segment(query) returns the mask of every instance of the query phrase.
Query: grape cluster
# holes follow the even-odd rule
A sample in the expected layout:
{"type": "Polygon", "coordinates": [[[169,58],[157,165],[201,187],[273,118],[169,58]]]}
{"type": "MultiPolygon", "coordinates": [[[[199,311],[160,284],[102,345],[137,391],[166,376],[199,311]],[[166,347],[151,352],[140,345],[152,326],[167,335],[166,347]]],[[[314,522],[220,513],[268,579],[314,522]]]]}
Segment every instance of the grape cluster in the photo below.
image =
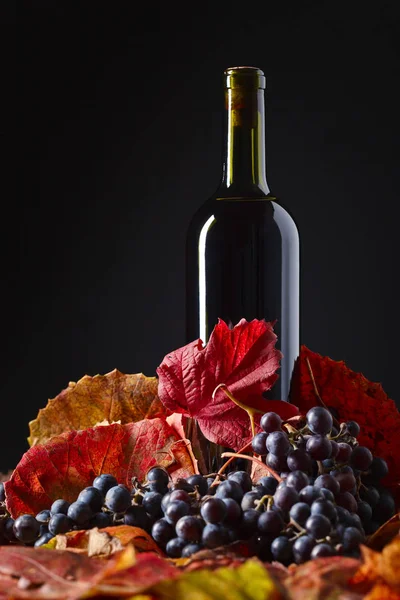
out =
{"type": "MultiPolygon", "coordinates": [[[[317,557],[337,555],[359,556],[359,545],[396,511],[393,496],[379,483],[388,473],[387,463],[356,442],[361,429],[355,421],[348,421],[335,428],[331,412],[323,407],[314,407],[308,411],[302,428],[284,428],[282,419],[276,413],[268,412],[260,420],[261,431],[252,438],[252,451],[268,468],[270,474],[253,483],[249,470],[221,470],[220,474],[194,475],[173,481],[166,470],[157,466],[148,471],[145,482],[133,478],[131,490],[108,474],[101,474],[71,504],[59,498],[49,508],[36,515],[21,515],[15,521],[10,517],[4,519],[1,535],[4,541],[40,546],[56,535],[67,531],[120,524],[132,525],[146,530],[170,558],[188,557],[202,549],[212,549],[239,541],[246,542],[253,553],[264,561],[275,560],[287,565],[293,562],[298,564],[317,557]]],[[[0,489],[0,502],[4,495],[4,490],[0,489]]]]}

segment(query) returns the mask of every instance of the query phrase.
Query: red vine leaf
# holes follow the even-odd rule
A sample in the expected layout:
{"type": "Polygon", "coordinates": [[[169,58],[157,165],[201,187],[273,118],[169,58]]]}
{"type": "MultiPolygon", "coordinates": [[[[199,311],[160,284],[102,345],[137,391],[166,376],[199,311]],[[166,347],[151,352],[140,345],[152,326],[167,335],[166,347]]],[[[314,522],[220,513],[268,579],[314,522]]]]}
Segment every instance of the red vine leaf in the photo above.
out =
{"type": "Polygon", "coordinates": [[[265,400],[261,397],[263,392],[271,389],[278,377],[277,372],[281,354],[275,347],[277,337],[273,330],[272,324],[263,320],[255,320],[248,322],[243,318],[231,330],[223,320],[219,319],[205,347],[199,339],[165,356],[157,371],[159,379],[158,393],[161,400],[168,409],[196,419],[205,437],[212,442],[237,449],[243,446],[252,437],[248,414],[230,400],[220,388],[213,399],[213,392],[219,384],[224,383],[233,395],[246,406],[265,412],[272,409],[286,419],[298,413],[297,409],[286,402],[265,400]]]}
{"type": "Polygon", "coordinates": [[[365,378],[361,373],[357,373],[348,368],[344,361],[336,361],[313,352],[303,345],[299,356],[296,362],[293,374],[290,395],[290,400],[297,405],[302,413],[306,413],[310,408],[318,404],[315,390],[307,363],[308,358],[320,397],[327,406],[335,408],[338,412],[340,421],[354,420],[359,423],[361,430],[358,439],[359,443],[368,447],[374,455],[386,459],[389,469],[389,474],[381,483],[391,488],[393,492],[397,495],[400,478],[400,463],[398,459],[400,455],[400,414],[395,404],[384,391],[380,383],[374,383],[365,378]]]}
{"type": "Polygon", "coordinates": [[[178,435],[177,431],[163,419],[157,418],[124,425],[114,424],[89,428],[82,431],[70,431],[53,438],[45,444],[33,446],[23,456],[9,480],[5,484],[6,501],[7,507],[13,517],[24,513],[37,514],[40,510],[48,508],[55,499],[63,498],[69,501],[74,501],[82,488],[92,484],[94,478],[101,473],[112,473],[119,482],[130,486],[133,475],[143,481],[148,470],[156,464],[167,468],[173,478],[184,477],[197,472],[190,449],[190,442],[178,435]]]}

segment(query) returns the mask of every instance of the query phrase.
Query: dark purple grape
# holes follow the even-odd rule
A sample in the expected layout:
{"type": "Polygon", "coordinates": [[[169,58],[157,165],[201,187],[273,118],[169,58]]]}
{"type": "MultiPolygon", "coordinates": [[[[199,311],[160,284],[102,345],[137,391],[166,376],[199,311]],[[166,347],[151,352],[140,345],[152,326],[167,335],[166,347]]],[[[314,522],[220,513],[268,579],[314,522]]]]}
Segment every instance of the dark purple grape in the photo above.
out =
{"type": "Polygon", "coordinates": [[[332,523],[336,523],[338,519],[337,511],[335,506],[330,500],[322,499],[317,499],[312,503],[311,508],[311,515],[322,515],[328,518],[332,523]]]}
{"type": "Polygon", "coordinates": [[[324,435],[328,434],[331,430],[333,425],[333,421],[331,413],[323,407],[317,406],[312,408],[307,412],[306,417],[308,427],[312,433],[317,434],[324,435]]]}
{"type": "Polygon", "coordinates": [[[70,503],[62,499],[56,499],[52,504],[50,508],[50,514],[52,515],[60,513],[65,514],[67,514],[68,510],[70,506],[70,503]]]}
{"type": "Polygon", "coordinates": [[[52,516],[49,521],[48,525],[48,529],[50,533],[54,536],[59,534],[63,534],[71,530],[74,524],[68,516],[61,513],[59,513],[52,516]]]}
{"type": "MultiPolygon", "coordinates": [[[[201,506],[200,511],[201,517],[208,523],[214,524],[219,523],[223,521],[227,513],[227,508],[225,502],[221,498],[215,497],[211,497],[206,500],[201,506]]],[[[248,492],[249,495],[253,492],[248,492]]]]}
{"type": "Polygon", "coordinates": [[[310,456],[313,460],[321,461],[330,457],[332,449],[330,441],[324,436],[317,434],[309,438],[306,445],[306,449],[310,456]]]}
{"type": "Polygon", "coordinates": [[[387,463],[385,460],[379,457],[374,457],[370,466],[369,471],[370,475],[374,478],[375,481],[382,479],[388,475],[389,471],[387,463]]]}
{"type": "Polygon", "coordinates": [[[366,537],[355,527],[348,527],[344,529],[342,538],[342,542],[344,551],[350,551],[358,548],[361,543],[364,543],[366,537]]]}
{"type": "Polygon", "coordinates": [[[312,514],[307,520],[305,524],[305,529],[313,538],[318,539],[324,538],[329,535],[332,526],[330,520],[326,516],[319,514],[312,514]]]}
{"type": "Polygon", "coordinates": [[[163,497],[160,493],[156,492],[146,492],[143,497],[142,505],[146,512],[152,517],[156,519],[161,518],[163,512],[161,508],[161,502],[163,497]]]}
{"type": "Polygon", "coordinates": [[[112,522],[111,516],[107,513],[99,511],[100,512],[95,513],[88,523],[91,528],[96,527],[100,529],[103,528],[110,526],[112,522]]]}
{"type": "Polygon", "coordinates": [[[356,446],[353,450],[350,458],[350,462],[351,466],[362,471],[367,471],[370,467],[372,463],[373,459],[373,455],[369,449],[363,446],[356,446]]]}
{"type": "Polygon", "coordinates": [[[181,557],[184,558],[188,558],[197,552],[198,552],[203,548],[202,544],[198,543],[190,543],[186,545],[185,545],[183,549],[182,548],[181,557]]]}
{"type": "Polygon", "coordinates": [[[274,504],[276,506],[284,511],[289,511],[293,504],[299,501],[299,494],[295,488],[287,485],[284,485],[276,490],[274,497],[274,504]]]}
{"type": "Polygon", "coordinates": [[[336,553],[335,549],[328,543],[327,542],[323,542],[315,545],[311,552],[310,558],[313,559],[324,557],[334,556],[336,553]]]}
{"type": "Polygon", "coordinates": [[[181,538],[176,537],[171,539],[167,542],[165,550],[167,555],[172,558],[180,558],[182,553],[183,548],[187,545],[187,541],[181,538]]]}
{"type": "Polygon", "coordinates": [[[393,496],[386,490],[381,489],[380,496],[378,503],[373,509],[373,519],[382,524],[392,517],[395,513],[395,502],[393,496]]]}
{"type": "Polygon", "coordinates": [[[252,480],[249,473],[245,471],[234,471],[228,474],[228,480],[232,480],[240,485],[244,494],[252,489],[252,480]]]}
{"type": "Polygon", "coordinates": [[[345,473],[341,472],[336,475],[335,478],[338,483],[340,487],[340,492],[348,492],[352,490],[356,484],[356,480],[353,473],[345,473]]]}
{"type": "Polygon", "coordinates": [[[345,492],[341,492],[341,493],[337,495],[336,500],[337,505],[347,509],[350,512],[356,512],[357,508],[357,502],[353,495],[349,492],[347,491],[345,492]]]}
{"type": "Polygon", "coordinates": [[[109,489],[118,485],[117,479],[113,475],[109,474],[101,474],[95,478],[92,485],[99,490],[104,497],[109,489]]]}
{"type": "Polygon", "coordinates": [[[361,485],[359,492],[361,498],[370,504],[373,509],[379,503],[380,497],[379,491],[373,486],[366,487],[363,485],[361,485]]]}
{"type": "Polygon", "coordinates": [[[312,460],[308,453],[305,450],[297,448],[289,452],[287,459],[287,465],[290,471],[294,471],[299,470],[308,473],[311,471],[312,460]]]}
{"type": "Polygon", "coordinates": [[[50,510],[42,510],[37,514],[35,518],[40,523],[48,523],[51,517],[50,510]]]}
{"type": "Polygon", "coordinates": [[[308,504],[311,505],[314,500],[321,497],[321,491],[313,485],[309,485],[305,487],[299,492],[299,500],[308,504]]]}
{"type": "Polygon", "coordinates": [[[271,546],[271,552],[274,559],[275,560],[285,564],[289,563],[292,557],[292,544],[287,537],[283,536],[278,536],[272,541],[271,546]]]}
{"type": "Polygon", "coordinates": [[[151,535],[156,542],[164,548],[169,540],[175,537],[175,529],[165,518],[161,518],[154,523],[151,529],[151,535]]]}
{"type": "Polygon", "coordinates": [[[296,563],[299,564],[306,562],[310,559],[311,552],[314,547],[316,542],[313,538],[306,534],[305,534],[300,537],[294,541],[293,546],[293,556],[296,563]]]}
{"type": "Polygon", "coordinates": [[[256,488],[261,487],[262,489],[263,495],[272,495],[274,494],[276,490],[278,485],[278,481],[275,477],[271,476],[263,476],[258,480],[256,488]]]}
{"type": "Polygon", "coordinates": [[[227,498],[231,498],[237,502],[240,503],[243,497],[244,493],[242,488],[239,483],[233,480],[225,480],[220,483],[217,488],[215,495],[215,497],[223,499],[227,498]]]}
{"type": "Polygon", "coordinates": [[[339,451],[339,447],[338,443],[334,440],[330,440],[331,446],[331,459],[335,459],[337,456],[339,451]]]}
{"type": "Polygon", "coordinates": [[[77,501],[84,502],[89,505],[93,513],[100,511],[103,505],[104,501],[104,497],[102,493],[101,493],[99,489],[93,486],[88,486],[81,491],[78,496],[77,501]]]}
{"type": "Polygon", "coordinates": [[[289,517],[298,523],[299,525],[303,526],[311,514],[311,510],[310,505],[304,502],[296,502],[291,508],[289,512],[289,517]]]}
{"type": "Polygon", "coordinates": [[[340,442],[336,445],[338,445],[338,451],[335,459],[338,464],[347,463],[350,459],[352,452],[352,447],[348,444],[345,442],[340,442]]]}
{"type": "Polygon", "coordinates": [[[166,487],[168,486],[169,480],[169,476],[168,472],[164,469],[160,467],[152,467],[148,472],[146,478],[149,483],[157,482],[158,483],[166,487]]]}
{"type": "Polygon", "coordinates": [[[130,492],[124,487],[118,486],[111,487],[107,492],[105,498],[105,504],[108,509],[113,512],[117,513],[121,513],[126,511],[131,505],[131,499],[130,492]]]}
{"type": "Polygon", "coordinates": [[[265,495],[261,485],[259,489],[255,490],[245,493],[242,499],[241,504],[242,511],[247,511],[245,510],[256,508],[257,506],[256,502],[262,498],[265,495]]]}
{"type": "Polygon", "coordinates": [[[238,535],[238,539],[249,539],[252,535],[256,533],[258,525],[258,520],[261,513],[257,510],[252,508],[247,510],[242,513],[242,518],[239,524],[238,535]]]}
{"type": "Polygon", "coordinates": [[[282,530],[284,526],[284,521],[280,512],[276,511],[269,510],[260,514],[258,521],[258,529],[261,534],[266,534],[275,536],[279,534],[282,530]]]}
{"type": "Polygon", "coordinates": [[[253,437],[252,442],[252,448],[255,453],[259,455],[264,456],[267,454],[266,442],[267,440],[268,434],[264,432],[259,432],[253,437]]]}
{"type": "Polygon", "coordinates": [[[4,483],[2,482],[0,482],[0,502],[5,502],[5,492],[4,483]]]}
{"type": "Polygon", "coordinates": [[[287,435],[284,431],[275,431],[268,434],[266,445],[268,452],[280,457],[285,456],[290,452],[291,446],[289,439],[287,435]]]}
{"type": "Polygon", "coordinates": [[[195,488],[197,488],[200,495],[203,496],[207,494],[208,488],[208,483],[206,478],[199,474],[194,474],[196,475],[189,476],[187,479],[188,484],[189,484],[195,488]]]}
{"type": "Polygon", "coordinates": [[[147,531],[149,531],[151,527],[152,523],[151,519],[147,513],[142,505],[131,505],[125,512],[123,517],[125,525],[128,525],[141,528],[147,531]]]}
{"type": "Polygon", "coordinates": [[[90,519],[93,516],[93,512],[88,504],[81,502],[76,501],[71,504],[68,509],[67,515],[75,524],[80,526],[86,524],[90,519]]]}
{"type": "Polygon", "coordinates": [[[318,489],[324,488],[329,490],[334,494],[332,495],[337,495],[340,491],[340,487],[339,483],[336,478],[329,474],[321,474],[315,479],[314,486],[318,489]]]}
{"type": "Polygon", "coordinates": [[[333,504],[335,501],[335,497],[331,490],[330,490],[326,488],[320,488],[320,492],[321,496],[327,500],[331,501],[333,504]]]}
{"type": "Polygon", "coordinates": [[[285,456],[277,456],[271,453],[268,453],[266,457],[266,463],[270,468],[279,473],[287,470],[287,457],[285,456]]]}
{"type": "Polygon", "coordinates": [[[285,481],[287,485],[295,488],[298,492],[309,484],[309,478],[303,471],[297,470],[289,473],[285,481]]]}
{"type": "Polygon", "coordinates": [[[229,526],[232,525],[237,524],[240,520],[242,514],[242,510],[240,505],[234,499],[230,498],[222,498],[226,506],[227,512],[223,522],[224,524],[229,526]]]}
{"type": "Polygon", "coordinates": [[[281,430],[282,422],[283,422],[281,418],[277,413],[273,412],[268,412],[261,416],[260,423],[261,428],[267,433],[270,433],[274,431],[278,431],[281,430]]]}
{"type": "Polygon", "coordinates": [[[173,501],[171,499],[166,508],[165,513],[165,517],[169,523],[174,525],[180,518],[189,514],[190,512],[190,505],[183,501],[179,500],[173,501]]]}
{"type": "Polygon", "coordinates": [[[360,432],[360,427],[358,423],[355,421],[349,421],[347,422],[346,423],[346,427],[347,433],[356,439],[360,432]]]}
{"type": "Polygon", "coordinates": [[[40,525],[38,521],[36,521],[35,517],[29,514],[23,514],[16,518],[13,524],[13,529],[15,537],[20,541],[26,544],[33,542],[39,537],[40,529],[40,525]]]}
{"type": "Polygon", "coordinates": [[[201,539],[202,533],[204,526],[203,520],[198,517],[191,515],[187,515],[180,518],[175,525],[175,529],[177,536],[186,540],[186,543],[191,542],[197,542],[201,539]]]}
{"type": "MultiPolygon", "coordinates": [[[[16,542],[17,540],[16,536],[15,535],[13,527],[15,522],[13,518],[9,517],[6,517],[3,523],[3,537],[10,542],[16,542]]],[[[39,527],[40,529],[40,524],[39,527]]]]}
{"type": "Polygon", "coordinates": [[[357,513],[359,516],[362,522],[365,523],[371,520],[372,516],[372,507],[367,502],[363,500],[359,500],[357,503],[357,513]]]}
{"type": "Polygon", "coordinates": [[[336,506],[337,513],[338,517],[338,522],[341,523],[345,524],[346,526],[350,526],[351,522],[351,514],[348,509],[345,508],[340,506],[336,506]]]}
{"type": "Polygon", "coordinates": [[[172,491],[169,494],[169,501],[167,502],[182,501],[188,503],[186,504],[191,504],[191,497],[187,491],[181,489],[177,489],[172,491]]]}
{"type": "Polygon", "coordinates": [[[225,526],[219,524],[211,523],[207,523],[203,530],[202,535],[202,542],[205,547],[211,549],[221,546],[225,545],[230,542],[228,530],[225,526]]]}

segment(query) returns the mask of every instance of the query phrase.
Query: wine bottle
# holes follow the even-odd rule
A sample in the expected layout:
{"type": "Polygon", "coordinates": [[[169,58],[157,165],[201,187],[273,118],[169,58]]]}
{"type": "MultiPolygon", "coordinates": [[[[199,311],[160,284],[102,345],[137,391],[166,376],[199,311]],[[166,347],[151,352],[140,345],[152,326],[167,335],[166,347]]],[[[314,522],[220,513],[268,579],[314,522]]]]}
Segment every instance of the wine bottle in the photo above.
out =
{"type": "Polygon", "coordinates": [[[292,216],[279,200],[270,193],[266,177],[265,144],[265,77],[263,71],[255,67],[239,66],[224,70],[225,95],[223,172],[221,180],[215,192],[195,213],[188,227],[186,239],[186,333],[187,343],[199,338],[205,343],[220,318],[233,327],[242,317],[249,321],[255,318],[274,322],[274,330],[277,335],[277,346],[283,355],[278,373],[279,379],[271,390],[265,394],[266,398],[287,400],[293,366],[299,352],[300,335],[299,328],[299,274],[300,266],[298,229],[292,216]]]}

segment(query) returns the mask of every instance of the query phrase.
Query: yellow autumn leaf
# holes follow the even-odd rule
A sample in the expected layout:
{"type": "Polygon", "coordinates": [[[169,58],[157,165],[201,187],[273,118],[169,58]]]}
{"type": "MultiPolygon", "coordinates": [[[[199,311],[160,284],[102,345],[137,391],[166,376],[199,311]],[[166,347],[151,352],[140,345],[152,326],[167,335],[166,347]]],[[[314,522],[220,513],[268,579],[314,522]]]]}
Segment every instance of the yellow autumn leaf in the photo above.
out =
{"type": "Polygon", "coordinates": [[[125,374],[116,369],[104,375],[90,376],[86,375],[77,382],[72,382],[54,398],[48,400],[47,406],[39,411],[37,418],[29,423],[30,435],[28,439],[30,446],[47,442],[50,438],[68,431],[86,429],[104,421],[110,423],[118,422],[123,425],[132,422],[159,417],[169,414],[158,397],[158,381],[156,377],[148,377],[141,373],[133,374],[125,374]]]}
{"type": "Polygon", "coordinates": [[[202,569],[186,573],[177,579],[164,581],[151,589],[159,600],[283,600],[285,595],[260,561],[256,559],[250,559],[238,567],[222,567],[214,570],[202,569]]]}

